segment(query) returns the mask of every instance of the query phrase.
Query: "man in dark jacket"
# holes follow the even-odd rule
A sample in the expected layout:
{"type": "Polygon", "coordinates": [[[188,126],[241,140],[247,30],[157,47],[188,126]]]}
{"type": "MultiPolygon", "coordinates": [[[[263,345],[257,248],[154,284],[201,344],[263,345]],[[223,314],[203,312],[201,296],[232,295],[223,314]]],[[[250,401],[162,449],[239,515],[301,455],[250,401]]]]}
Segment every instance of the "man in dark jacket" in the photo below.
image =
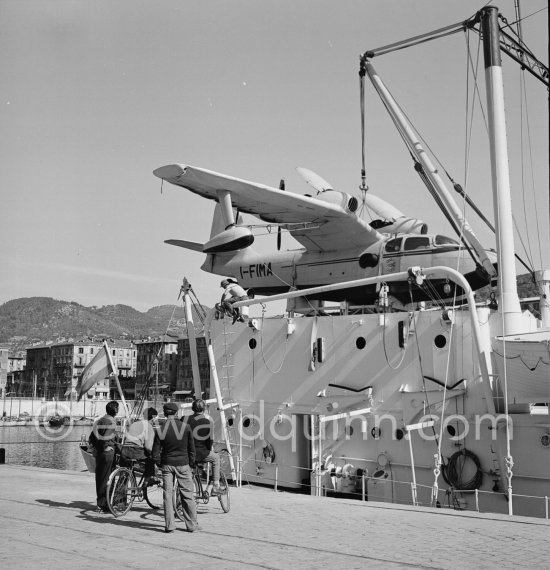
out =
{"type": "Polygon", "coordinates": [[[164,500],[165,532],[169,533],[175,530],[174,505],[173,496],[174,482],[176,478],[181,498],[182,508],[188,533],[200,530],[197,522],[196,507],[194,496],[194,487],[191,467],[195,462],[195,447],[190,428],[175,417],[180,407],[175,403],[166,403],[163,407],[167,422],[159,429],[159,437],[154,439],[153,456],[155,461],[161,468],[164,485],[164,500]]]}
{"type": "Polygon", "coordinates": [[[97,513],[109,513],[106,495],[106,489],[108,480],[112,470],[112,465],[115,453],[116,423],[115,417],[119,409],[119,404],[115,401],[109,401],[106,406],[106,414],[97,420],[93,427],[90,437],[90,442],[96,450],[96,464],[95,475],[97,502],[97,513]]]}
{"type": "Polygon", "coordinates": [[[194,440],[196,452],[196,463],[211,463],[213,472],[212,477],[213,487],[210,492],[211,495],[217,495],[221,494],[222,490],[219,484],[220,478],[220,457],[212,448],[213,444],[212,433],[213,429],[211,420],[204,414],[206,406],[203,399],[196,399],[192,404],[193,415],[188,418],[188,424],[191,430],[194,440]]]}

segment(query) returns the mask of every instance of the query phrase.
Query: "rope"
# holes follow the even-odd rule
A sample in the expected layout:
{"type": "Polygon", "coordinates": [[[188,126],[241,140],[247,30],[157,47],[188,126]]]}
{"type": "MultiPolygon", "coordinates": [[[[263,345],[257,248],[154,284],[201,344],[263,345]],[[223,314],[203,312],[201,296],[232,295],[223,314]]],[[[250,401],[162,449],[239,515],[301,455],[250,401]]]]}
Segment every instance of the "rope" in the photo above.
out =
{"type": "MultiPolygon", "coordinates": [[[[386,315],[387,307],[385,303],[382,303],[383,325],[382,337],[383,343],[384,354],[387,365],[392,369],[395,370],[399,369],[404,359],[406,352],[406,344],[401,350],[401,356],[398,364],[394,366],[390,361],[387,353],[386,342],[386,315]]],[[[387,287],[387,283],[381,283],[381,292],[383,287],[387,287]]]]}
{"type": "Polygon", "coordinates": [[[276,374],[280,372],[282,368],[285,361],[288,347],[288,342],[289,336],[287,333],[286,336],[284,346],[284,351],[282,359],[277,369],[273,371],[268,364],[265,357],[263,340],[264,322],[265,314],[266,310],[266,306],[262,304],[262,324],[260,332],[260,344],[262,359],[268,371],[272,373],[272,374],[276,374]]]}
{"type": "Polygon", "coordinates": [[[444,465],[442,470],[443,476],[446,482],[457,490],[472,490],[479,489],[482,483],[483,475],[479,458],[472,452],[464,448],[456,452],[450,457],[446,466],[444,465]],[[467,460],[471,460],[476,467],[476,471],[473,477],[466,481],[462,481],[462,474],[467,460]]]}

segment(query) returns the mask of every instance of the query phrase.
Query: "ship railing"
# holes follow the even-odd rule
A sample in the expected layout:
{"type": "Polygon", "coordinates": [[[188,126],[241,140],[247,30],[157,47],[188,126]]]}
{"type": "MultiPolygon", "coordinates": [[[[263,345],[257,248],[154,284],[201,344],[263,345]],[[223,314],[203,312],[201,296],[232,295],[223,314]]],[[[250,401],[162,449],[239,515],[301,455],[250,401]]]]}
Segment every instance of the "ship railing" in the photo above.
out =
{"type": "MultiPolygon", "coordinates": [[[[266,485],[272,486],[274,492],[296,486],[296,478],[286,480],[280,476],[285,470],[302,471],[304,475],[301,486],[302,490],[308,489],[311,495],[338,497],[360,500],[364,502],[381,502],[421,507],[485,513],[507,514],[507,506],[503,501],[502,512],[484,506],[484,498],[503,494],[478,489],[466,490],[458,490],[450,488],[439,488],[434,499],[433,487],[409,481],[401,481],[390,478],[377,479],[363,469],[361,475],[352,475],[346,478],[339,474],[333,477],[337,481],[342,478],[347,479],[347,485],[342,485],[341,490],[327,487],[322,481],[324,477],[330,476],[326,469],[322,471],[300,466],[260,460],[253,458],[236,458],[238,479],[237,485],[242,486],[243,475],[247,484],[253,484],[259,481],[250,481],[245,468],[247,464],[253,463],[256,467],[256,477],[261,477],[266,485]],[[396,492],[400,485],[408,489],[401,493],[396,492]],[[473,496],[473,501],[467,501],[465,495],[473,496]],[[265,473],[266,468],[271,468],[273,472],[265,473]],[[401,499],[408,494],[411,500],[401,499]],[[376,486],[380,486],[381,491],[377,491],[376,486]]],[[[513,499],[523,499],[526,516],[550,519],[550,497],[546,496],[527,495],[515,493],[513,499]],[[535,509],[532,503],[536,503],[535,509]]],[[[347,457],[347,460],[360,460],[367,463],[364,459],[347,457]]],[[[521,516],[517,509],[515,515],[521,516]]]]}

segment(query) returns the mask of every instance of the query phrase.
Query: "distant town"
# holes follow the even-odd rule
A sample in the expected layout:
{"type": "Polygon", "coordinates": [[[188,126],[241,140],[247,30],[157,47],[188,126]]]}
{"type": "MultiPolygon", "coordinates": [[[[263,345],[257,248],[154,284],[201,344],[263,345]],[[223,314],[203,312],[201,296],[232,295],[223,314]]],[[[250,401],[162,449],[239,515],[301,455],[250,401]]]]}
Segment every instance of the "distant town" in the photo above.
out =
{"type": "MultiPolygon", "coordinates": [[[[35,343],[22,351],[12,352],[9,346],[0,346],[0,386],[2,398],[37,398],[47,401],[65,401],[76,400],[76,385],[84,369],[102,347],[104,339],[93,339],[89,338],[71,339],[35,343]]],[[[127,400],[133,400],[137,395],[168,401],[184,401],[193,394],[193,381],[189,339],[185,336],[176,336],[170,333],[135,341],[120,339],[106,339],[124,396],[127,400]],[[142,393],[148,383],[148,389],[142,393]]],[[[88,391],[84,398],[90,401],[119,399],[116,381],[107,379],[99,382],[88,391]]],[[[198,361],[203,395],[209,397],[210,369],[204,337],[197,337],[198,361]]]]}

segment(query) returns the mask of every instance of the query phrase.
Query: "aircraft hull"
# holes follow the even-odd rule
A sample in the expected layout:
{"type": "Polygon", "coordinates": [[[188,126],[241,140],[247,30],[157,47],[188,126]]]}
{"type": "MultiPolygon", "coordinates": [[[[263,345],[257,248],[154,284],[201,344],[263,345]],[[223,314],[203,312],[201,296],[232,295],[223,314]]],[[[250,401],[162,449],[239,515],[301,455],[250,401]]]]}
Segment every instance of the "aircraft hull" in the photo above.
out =
{"type": "MultiPolygon", "coordinates": [[[[268,256],[259,254],[249,248],[227,255],[212,255],[203,266],[204,270],[223,276],[233,276],[252,295],[267,296],[286,292],[376,276],[382,273],[405,271],[412,267],[426,267],[439,265],[460,268],[474,291],[490,283],[487,276],[478,271],[472,260],[466,257],[465,252],[450,248],[429,249],[397,255],[384,252],[382,243],[365,251],[356,249],[340,252],[312,252],[300,250],[273,253],[268,256]],[[361,267],[361,261],[367,253],[378,260],[373,267],[361,267]]],[[[413,280],[389,284],[389,294],[403,304],[462,296],[463,292],[461,288],[440,278],[418,286],[413,280]]],[[[339,302],[344,301],[354,304],[374,304],[378,299],[378,286],[372,285],[321,293],[310,299],[339,302]]]]}

